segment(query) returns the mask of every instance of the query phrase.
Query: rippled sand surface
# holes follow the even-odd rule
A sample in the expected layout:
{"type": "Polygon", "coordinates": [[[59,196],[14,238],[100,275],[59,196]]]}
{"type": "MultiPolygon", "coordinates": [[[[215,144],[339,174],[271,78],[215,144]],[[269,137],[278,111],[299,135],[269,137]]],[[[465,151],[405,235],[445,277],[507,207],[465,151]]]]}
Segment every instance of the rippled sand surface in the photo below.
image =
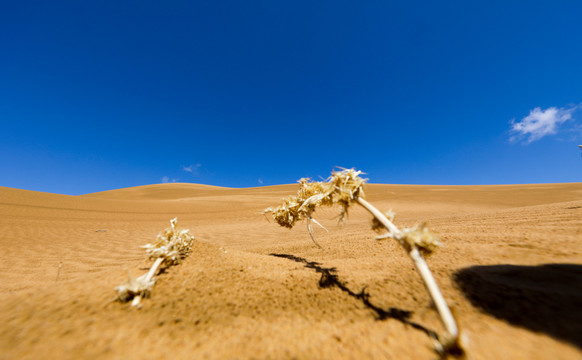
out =
{"type": "MultiPolygon", "coordinates": [[[[394,241],[377,241],[369,226],[370,217],[364,210],[354,207],[345,226],[336,225],[337,209],[322,209],[315,216],[330,232],[316,228],[316,236],[323,249],[315,248],[302,224],[289,231],[267,220],[261,210],[278,204],[281,198],[296,192],[296,185],[236,189],[190,184],[161,184],[76,196],[43,193],[0,187],[0,359],[40,358],[65,359],[73,358],[286,359],[436,359],[428,332],[442,332],[442,326],[421,281],[403,250],[394,241]],[[152,294],[140,310],[111,300],[115,297],[113,288],[126,280],[128,270],[135,276],[145,273],[149,265],[140,246],[153,241],[174,217],[197,238],[191,256],[159,277],[152,294]]],[[[423,221],[442,238],[444,246],[427,260],[462,329],[471,359],[582,359],[582,183],[486,186],[449,186],[367,185],[367,199],[382,210],[394,209],[397,225],[410,226],[423,221]]]]}

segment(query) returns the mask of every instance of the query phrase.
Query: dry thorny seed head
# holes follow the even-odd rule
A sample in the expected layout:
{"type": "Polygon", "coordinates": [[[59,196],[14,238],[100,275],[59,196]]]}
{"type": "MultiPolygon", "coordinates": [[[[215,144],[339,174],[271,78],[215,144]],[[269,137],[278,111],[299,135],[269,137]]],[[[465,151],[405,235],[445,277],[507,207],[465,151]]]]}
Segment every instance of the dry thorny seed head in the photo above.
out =
{"type": "Polygon", "coordinates": [[[154,243],[143,246],[146,250],[147,255],[149,260],[155,260],[158,258],[163,258],[164,260],[162,264],[163,267],[179,264],[181,260],[189,254],[191,246],[194,240],[194,236],[190,234],[188,229],[178,231],[176,227],[177,223],[177,218],[171,219],[171,227],[159,233],[154,243]]]}
{"type": "Polygon", "coordinates": [[[343,169],[340,171],[334,171],[328,180],[323,182],[314,182],[307,178],[303,178],[299,180],[299,190],[297,195],[283,199],[283,204],[276,208],[267,208],[264,212],[268,212],[272,213],[273,219],[281,226],[292,228],[297,221],[306,220],[311,220],[311,216],[317,207],[338,204],[342,207],[342,212],[340,216],[340,222],[347,213],[347,209],[353,200],[363,195],[363,186],[367,180],[358,176],[363,173],[354,169],[343,169]]]}
{"type": "Polygon", "coordinates": [[[411,248],[415,246],[425,255],[432,253],[436,248],[441,246],[440,239],[435,235],[429,232],[428,228],[426,228],[426,223],[423,223],[412,228],[407,228],[403,230],[401,235],[399,238],[407,248],[410,251],[411,248]]]}
{"type": "Polygon", "coordinates": [[[135,296],[148,297],[155,282],[155,278],[153,278],[148,281],[146,279],[146,275],[142,275],[135,280],[128,271],[128,282],[119,286],[115,288],[118,294],[118,300],[122,302],[126,302],[132,300],[135,296]]]}
{"type": "MultiPolygon", "coordinates": [[[[441,246],[439,237],[429,232],[425,222],[412,228],[406,228],[402,230],[397,234],[388,233],[376,238],[378,240],[382,240],[390,238],[394,238],[400,241],[403,246],[409,251],[414,247],[418,248],[424,255],[428,255],[441,246]]],[[[372,218],[372,229],[379,232],[385,230],[385,227],[376,218],[372,218]]],[[[384,213],[387,219],[393,222],[395,214],[392,210],[390,210],[384,213]]]]}

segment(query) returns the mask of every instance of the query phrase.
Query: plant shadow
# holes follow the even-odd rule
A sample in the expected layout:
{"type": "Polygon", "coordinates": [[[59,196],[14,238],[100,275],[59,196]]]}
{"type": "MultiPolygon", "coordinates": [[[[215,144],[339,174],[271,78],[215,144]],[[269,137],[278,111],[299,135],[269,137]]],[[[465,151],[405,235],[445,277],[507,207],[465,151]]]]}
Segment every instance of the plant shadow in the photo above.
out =
{"type": "Polygon", "coordinates": [[[530,329],[534,331],[543,332],[555,338],[569,342],[582,349],[582,265],[568,264],[547,264],[538,266],[496,265],[490,266],[475,266],[463,269],[457,272],[454,277],[456,282],[473,305],[498,318],[506,320],[512,324],[530,329]]]}
{"type": "Polygon", "coordinates": [[[354,298],[359,300],[369,309],[373,311],[377,320],[395,319],[418,330],[422,331],[434,339],[439,338],[436,332],[410,320],[413,312],[392,307],[386,310],[374,305],[370,301],[370,296],[365,287],[359,292],[355,292],[346,286],[339,278],[336,273],[337,269],[332,267],[328,268],[322,267],[319,263],[307,260],[303,258],[287,254],[280,254],[272,253],[271,256],[288,259],[303,264],[307,268],[312,269],[321,274],[321,277],[318,284],[320,288],[327,288],[336,287],[354,298]]]}

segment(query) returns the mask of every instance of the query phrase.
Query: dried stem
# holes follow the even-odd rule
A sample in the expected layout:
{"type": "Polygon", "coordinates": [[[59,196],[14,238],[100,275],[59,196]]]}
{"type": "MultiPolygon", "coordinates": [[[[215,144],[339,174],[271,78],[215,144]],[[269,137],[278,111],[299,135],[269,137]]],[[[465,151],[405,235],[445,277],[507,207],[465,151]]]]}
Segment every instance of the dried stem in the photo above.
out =
{"type": "MultiPolygon", "coordinates": [[[[160,266],[163,262],[164,258],[161,257],[157,259],[156,260],[146,275],[144,281],[146,284],[150,282],[155,275],[157,273],[160,266]]],[[[134,298],[131,305],[135,307],[141,307],[141,295],[138,295],[134,297],[134,298]]]]}
{"type": "Polygon", "coordinates": [[[157,272],[158,269],[164,260],[164,258],[159,257],[154,263],[147,274],[145,280],[145,282],[149,282],[157,272]]]}
{"type": "Polygon", "coordinates": [[[441,320],[447,331],[448,335],[446,339],[441,339],[442,345],[446,347],[457,344],[459,335],[458,327],[454,318],[429,268],[417,247],[406,242],[402,241],[403,232],[398,229],[384,214],[365,200],[356,196],[356,202],[370,212],[384,227],[390,231],[392,237],[398,240],[408,253],[425,284],[426,287],[441,317],[441,320]]]}

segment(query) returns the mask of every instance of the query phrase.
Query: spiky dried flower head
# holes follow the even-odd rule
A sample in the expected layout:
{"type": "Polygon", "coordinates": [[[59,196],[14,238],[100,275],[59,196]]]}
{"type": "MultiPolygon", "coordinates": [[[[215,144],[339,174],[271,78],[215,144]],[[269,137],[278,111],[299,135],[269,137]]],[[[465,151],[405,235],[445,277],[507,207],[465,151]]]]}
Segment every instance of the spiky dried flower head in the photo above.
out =
{"type": "Polygon", "coordinates": [[[298,181],[300,186],[297,195],[288,197],[284,199],[282,205],[276,208],[271,208],[265,209],[264,213],[271,212],[274,220],[281,226],[292,228],[296,222],[309,218],[314,209],[324,201],[329,188],[328,184],[321,182],[313,182],[306,178],[303,178],[298,181]]]}
{"type": "Polygon", "coordinates": [[[363,172],[353,169],[343,169],[339,171],[333,171],[331,176],[326,181],[320,182],[311,181],[311,179],[303,178],[299,180],[299,189],[296,195],[283,199],[283,204],[275,208],[267,208],[264,212],[268,212],[272,213],[273,219],[281,226],[289,228],[293,227],[297,221],[306,220],[311,220],[311,214],[320,206],[330,206],[338,203],[342,208],[340,219],[347,213],[347,209],[354,200],[359,196],[364,196],[363,187],[367,180],[360,177],[363,172]]]}
{"type": "MultiPolygon", "coordinates": [[[[381,236],[376,237],[377,240],[384,240],[390,238],[398,240],[405,248],[408,253],[415,247],[419,249],[424,255],[428,255],[441,246],[439,237],[431,233],[426,226],[426,222],[411,228],[406,228],[395,234],[390,232],[381,236]]],[[[373,217],[372,222],[372,229],[376,231],[383,231],[385,228],[380,221],[373,217]]],[[[396,214],[390,210],[384,213],[387,219],[392,222],[396,214]]]]}
{"type": "Polygon", "coordinates": [[[328,181],[333,188],[334,202],[340,203],[344,202],[347,203],[351,203],[356,197],[364,195],[363,191],[363,187],[367,180],[359,176],[364,172],[353,169],[343,169],[340,171],[333,171],[328,181]]]}
{"type": "Polygon", "coordinates": [[[414,247],[417,247],[423,254],[427,255],[433,252],[437,248],[441,246],[440,239],[435,235],[430,232],[426,226],[426,223],[423,223],[412,228],[405,228],[402,232],[397,238],[404,244],[408,251],[414,247]]]}
{"type": "Polygon", "coordinates": [[[177,218],[171,219],[171,227],[164,230],[158,234],[155,243],[144,245],[148,259],[155,260],[159,258],[163,258],[162,266],[165,267],[178,264],[189,254],[194,238],[190,233],[188,229],[180,230],[177,229],[177,218]]]}
{"type": "Polygon", "coordinates": [[[115,289],[117,292],[118,300],[122,302],[127,302],[138,296],[140,296],[144,298],[148,297],[155,282],[156,278],[147,279],[147,274],[141,276],[135,279],[131,275],[128,271],[128,282],[117,287],[115,289]]]}

